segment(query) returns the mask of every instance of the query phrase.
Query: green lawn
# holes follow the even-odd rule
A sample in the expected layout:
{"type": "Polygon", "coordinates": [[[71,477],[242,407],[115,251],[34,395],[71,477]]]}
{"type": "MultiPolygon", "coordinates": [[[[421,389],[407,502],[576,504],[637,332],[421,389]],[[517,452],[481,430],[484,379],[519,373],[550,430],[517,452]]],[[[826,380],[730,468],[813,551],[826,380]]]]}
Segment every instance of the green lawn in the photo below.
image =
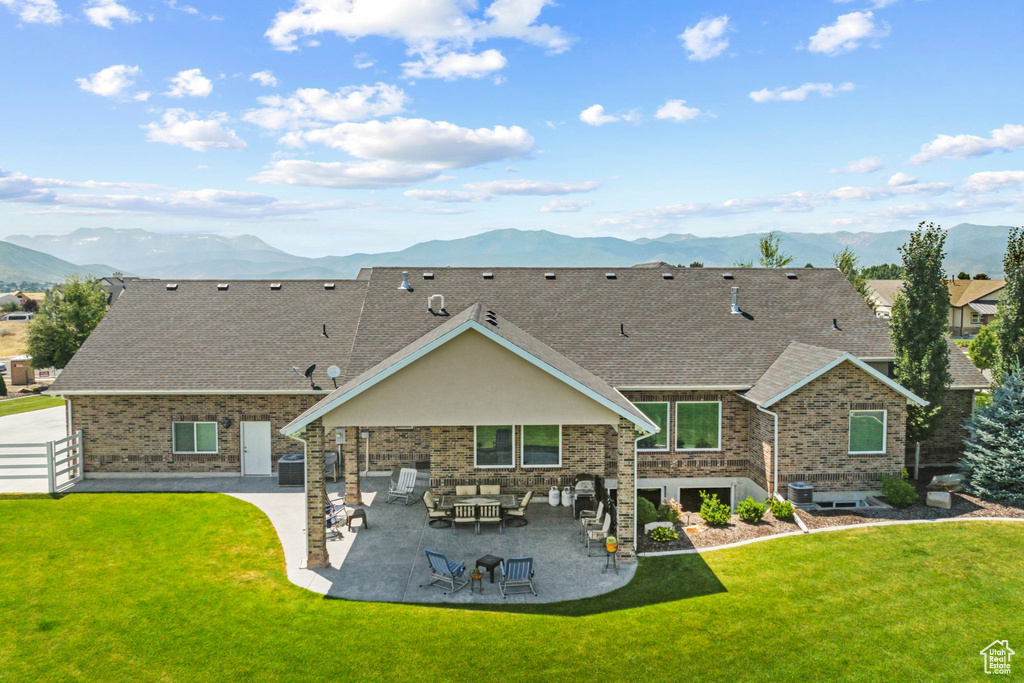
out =
{"type": "Polygon", "coordinates": [[[0,498],[0,680],[331,681],[391,680],[570,681],[585,679],[604,680],[768,680],[960,681],[985,679],[978,651],[997,638],[1024,648],[1024,526],[997,522],[902,526],[854,530],[782,539],[708,554],[643,560],[632,584],[598,599],[561,604],[478,610],[328,600],[289,584],[284,576],[283,555],[271,525],[257,509],[230,497],[214,494],[74,494],[58,500],[42,497],[0,498]]]}
{"type": "Polygon", "coordinates": [[[53,396],[34,395],[29,397],[0,401],[0,417],[64,405],[64,399],[53,396]]]}

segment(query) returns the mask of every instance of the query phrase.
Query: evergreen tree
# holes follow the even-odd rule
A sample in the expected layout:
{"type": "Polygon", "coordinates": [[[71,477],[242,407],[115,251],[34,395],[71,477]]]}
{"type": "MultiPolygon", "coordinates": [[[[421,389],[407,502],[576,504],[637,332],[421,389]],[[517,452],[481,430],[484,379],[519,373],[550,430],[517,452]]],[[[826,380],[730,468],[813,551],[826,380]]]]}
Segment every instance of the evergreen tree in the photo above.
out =
{"type": "Polygon", "coordinates": [[[911,236],[909,242],[899,248],[903,263],[904,285],[893,304],[890,324],[895,357],[895,378],[903,386],[930,403],[926,406],[908,405],[907,420],[907,438],[916,445],[919,458],[920,443],[928,439],[937,429],[946,388],[951,383],[949,350],[945,338],[948,323],[949,295],[943,272],[944,247],[946,234],[939,226],[922,222],[911,236]]]}
{"type": "Polygon", "coordinates": [[[771,268],[781,268],[787,266],[794,260],[793,256],[782,251],[781,246],[782,238],[777,232],[772,232],[759,240],[759,250],[760,252],[759,263],[762,267],[771,268]]]}
{"type": "Polygon", "coordinates": [[[29,327],[28,336],[28,352],[33,358],[33,365],[40,368],[49,367],[64,368],[104,316],[107,308],[107,294],[96,278],[82,278],[73,274],[61,285],[47,291],[45,298],[29,327]]]}
{"type": "Polygon", "coordinates": [[[993,328],[998,326],[996,322],[982,327],[979,332],[970,343],[968,349],[968,354],[972,362],[977,368],[984,370],[997,368],[999,359],[999,352],[997,335],[993,328]]]}
{"type": "Polygon", "coordinates": [[[1011,228],[1004,260],[1006,285],[998,301],[998,317],[997,336],[999,344],[1000,364],[999,375],[1009,369],[1024,365],[1024,228],[1011,228]]]}
{"type": "Polygon", "coordinates": [[[875,304],[870,300],[871,289],[868,284],[867,279],[858,268],[859,259],[853,251],[847,246],[840,252],[833,254],[833,262],[836,268],[840,270],[847,279],[862,297],[872,310],[875,310],[875,304]]]}
{"type": "Polygon", "coordinates": [[[1024,505],[1024,371],[1017,365],[1004,376],[1003,385],[996,387],[991,404],[977,411],[967,426],[970,437],[965,441],[966,447],[964,457],[959,463],[961,470],[968,479],[965,486],[968,492],[981,497],[1016,505],[1024,505]]]}

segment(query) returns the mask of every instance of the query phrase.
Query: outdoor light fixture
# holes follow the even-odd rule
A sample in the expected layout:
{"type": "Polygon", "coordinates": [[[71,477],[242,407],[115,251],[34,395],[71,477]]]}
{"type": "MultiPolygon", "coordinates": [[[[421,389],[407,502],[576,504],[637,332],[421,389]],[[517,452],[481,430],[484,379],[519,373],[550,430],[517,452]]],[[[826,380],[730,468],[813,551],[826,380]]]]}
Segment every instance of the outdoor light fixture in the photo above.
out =
{"type": "Polygon", "coordinates": [[[220,423],[225,429],[229,428],[232,424],[232,419],[229,417],[224,417],[220,422],[220,423]]]}

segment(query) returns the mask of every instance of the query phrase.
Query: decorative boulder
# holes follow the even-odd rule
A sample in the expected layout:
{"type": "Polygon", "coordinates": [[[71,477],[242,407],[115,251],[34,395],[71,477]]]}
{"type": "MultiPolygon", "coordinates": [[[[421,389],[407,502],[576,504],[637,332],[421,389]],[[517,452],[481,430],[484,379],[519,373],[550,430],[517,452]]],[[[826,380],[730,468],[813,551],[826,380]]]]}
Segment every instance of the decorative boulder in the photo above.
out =
{"type": "Polygon", "coordinates": [[[948,509],[951,507],[951,493],[944,491],[929,491],[927,494],[927,498],[926,502],[927,506],[939,508],[948,509]]]}
{"type": "Polygon", "coordinates": [[[963,475],[959,474],[947,474],[933,477],[932,481],[928,484],[927,489],[934,491],[959,492],[963,491],[963,475]]]}
{"type": "Polygon", "coordinates": [[[644,531],[647,535],[655,528],[663,527],[670,528],[674,526],[674,524],[670,522],[664,521],[656,521],[644,525],[644,531]]]}

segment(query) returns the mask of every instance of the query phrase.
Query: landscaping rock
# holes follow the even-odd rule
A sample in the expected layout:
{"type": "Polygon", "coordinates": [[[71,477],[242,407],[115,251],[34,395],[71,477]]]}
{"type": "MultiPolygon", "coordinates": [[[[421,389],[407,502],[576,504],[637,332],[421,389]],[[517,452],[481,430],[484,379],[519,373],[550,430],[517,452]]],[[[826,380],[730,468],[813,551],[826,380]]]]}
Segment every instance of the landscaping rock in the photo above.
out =
{"type": "Polygon", "coordinates": [[[926,502],[927,506],[946,509],[951,509],[951,493],[944,491],[929,491],[927,494],[927,498],[926,502]]]}
{"type": "Polygon", "coordinates": [[[959,474],[948,474],[933,477],[932,481],[928,484],[927,489],[933,491],[960,492],[963,491],[963,475],[959,474]]]}
{"type": "Polygon", "coordinates": [[[673,522],[661,521],[656,521],[644,525],[644,533],[649,534],[654,528],[665,527],[670,528],[674,526],[673,522]]]}

